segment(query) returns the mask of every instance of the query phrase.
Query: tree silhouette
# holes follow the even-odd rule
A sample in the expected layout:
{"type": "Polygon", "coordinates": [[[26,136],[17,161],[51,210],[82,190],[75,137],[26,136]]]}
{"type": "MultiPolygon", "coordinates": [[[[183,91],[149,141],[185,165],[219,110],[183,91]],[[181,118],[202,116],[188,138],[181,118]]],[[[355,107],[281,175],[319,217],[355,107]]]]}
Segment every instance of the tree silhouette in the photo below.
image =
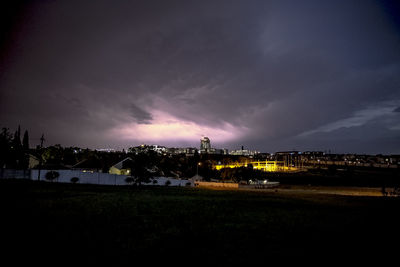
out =
{"type": "Polygon", "coordinates": [[[18,128],[15,132],[14,135],[10,134],[9,129],[7,128],[3,128],[0,134],[0,168],[5,168],[27,169],[29,164],[29,138],[28,133],[29,132],[25,131],[23,145],[21,142],[21,128],[19,125],[18,128]]]}
{"type": "Polygon", "coordinates": [[[150,183],[152,180],[154,176],[154,172],[150,171],[154,166],[153,167],[154,160],[153,155],[149,155],[146,153],[139,153],[135,158],[133,161],[127,161],[125,166],[123,167],[131,169],[131,175],[134,179],[134,183],[138,185],[140,185],[143,183],[150,183]]]}
{"type": "Polygon", "coordinates": [[[48,180],[52,182],[53,181],[59,177],[59,173],[55,171],[51,171],[47,172],[45,176],[46,180],[48,180]]]}
{"type": "Polygon", "coordinates": [[[23,167],[24,155],[22,148],[21,139],[20,131],[21,132],[20,126],[17,127],[19,128],[15,131],[14,136],[12,141],[11,152],[11,156],[13,159],[14,164],[13,168],[18,168],[18,169],[23,167]]]}
{"type": "Polygon", "coordinates": [[[71,183],[75,184],[79,182],[79,178],[77,177],[72,177],[70,181],[71,181],[71,183]]]}
{"type": "Polygon", "coordinates": [[[29,137],[28,132],[26,129],[24,133],[22,145],[24,152],[28,152],[29,150],[29,137]]]}
{"type": "Polygon", "coordinates": [[[125,178],[125,182],[130,185],[133,185],[135,183],[135,179],[136,178],[129,176],[125,178]]]}
{"type": "Polygon", "coordinates": [[[20,126],[17,127],[19,128],[15,131],[13,141],[13,145],[14,149],[18,149],[22,147],[20,135],[20,126]]]}
{"type": "Polygon", "coordinates": [[[29,137],[28,132],[29,131],[25,130],[23,138],[22,147],[22,154],[23,152],[22,158],[22,162],[21,164],[23,169],[28,169],[29,165],[29,137]]]}
{"type": "Polygon", "coordinates": [[[10,133],[8,128],[2,128],[2,130],[0,134],[0,168],[8,167],[11,163],[12,162],[12,158],[10,156],[11,152],[12,142],[13,141],[11,133],[10,133]]]}

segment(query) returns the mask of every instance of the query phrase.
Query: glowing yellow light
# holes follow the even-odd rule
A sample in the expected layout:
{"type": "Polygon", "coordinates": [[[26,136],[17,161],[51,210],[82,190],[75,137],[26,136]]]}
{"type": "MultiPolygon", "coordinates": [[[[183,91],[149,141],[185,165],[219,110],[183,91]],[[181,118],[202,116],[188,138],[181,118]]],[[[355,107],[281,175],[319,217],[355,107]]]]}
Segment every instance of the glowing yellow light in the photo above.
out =
{"type": "Polygon", "coordinates": [[[239,163],[237,162],[233,164],[218,164],[213,166],[216,170],[220,170],[226,168],[234,168],[247,167],[250,163],[253,167],[253,169],[259,170],[267,172],[288,172],[299,171],[300,169],[296,167],[291,167],[285,166],[285,165],[283,161],[255,161],[253,162],[247,162],[239,163]]]}

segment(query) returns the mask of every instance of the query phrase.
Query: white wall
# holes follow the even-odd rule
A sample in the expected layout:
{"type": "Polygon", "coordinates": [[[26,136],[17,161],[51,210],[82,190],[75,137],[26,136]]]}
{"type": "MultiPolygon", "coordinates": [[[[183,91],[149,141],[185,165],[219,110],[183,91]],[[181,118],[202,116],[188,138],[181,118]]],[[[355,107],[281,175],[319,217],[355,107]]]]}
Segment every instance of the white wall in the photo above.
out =
{"type": "MultiPolygon", "coordinates": [[[[56,181],[66,183],[71,183],[71,177],[79,177],[79,183],[86,184],[92,184],[115,185],[128,185],[125,181],[127,175],[119,175],[106,173],[90,172],[83,172],[79,170],[55,170],[60,174],[56,181]]],[[[193,182],[188,180],[183,180],[165,177],[156,177],[157,182],[156,184],[150,183],[144,185],[159,185],[164,186],[167,180],[171,182],[170,186],[184,186],[189,183],[194,186],[193,182]]],[[[33,180],[38,180],[38,170],[31,170],[31,174],[30,178],[33,180]]],[[[46,173],[51,170],[41,170],[40,175],[40,180],[47,181],[45,177],[46,173]]]]}

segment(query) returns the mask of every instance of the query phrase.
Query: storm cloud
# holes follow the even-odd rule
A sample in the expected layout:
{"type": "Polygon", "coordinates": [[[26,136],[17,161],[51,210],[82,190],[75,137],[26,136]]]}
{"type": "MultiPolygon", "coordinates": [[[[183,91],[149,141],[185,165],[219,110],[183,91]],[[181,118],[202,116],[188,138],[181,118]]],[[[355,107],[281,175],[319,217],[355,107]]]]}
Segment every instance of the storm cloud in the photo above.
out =
{"type": "Polygon", "coordinates": [[[400,104],[400,43],[399,6],[393,1],[161,1],[39,1],[21,5],[13,9],[13,20],[6,32],[0,66],[0,121],[3,126],[14,128],[19,124],[37,136],[45,132],[48,144],[75,145],[85,147],[127,147],[145,143],[154,143],[171,146],[198,146],[201,135],[209,136],[215,147],[238,148],[243,145],[247,148],[268,152],[290,149],[307,150],[331,150],[335,152],[380,153],[400,153],[400,113],[396,112],[400,104]]]}

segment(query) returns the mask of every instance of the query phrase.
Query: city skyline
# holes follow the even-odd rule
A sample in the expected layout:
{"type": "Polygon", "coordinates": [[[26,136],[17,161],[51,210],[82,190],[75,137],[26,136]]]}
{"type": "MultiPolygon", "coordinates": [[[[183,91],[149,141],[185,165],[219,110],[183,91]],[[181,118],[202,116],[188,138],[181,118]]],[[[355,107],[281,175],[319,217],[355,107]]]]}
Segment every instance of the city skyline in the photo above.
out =
{"type": "Polygon", "coordinates": [[[330,151],[336,153],[383,154],[400,154],[400,21],[399,4],[391,0],[341,1],[122,1],[115,2],[102,0],[95,3],[91,1],[38,1],[10,3],[1,12],[3,20],[0,54],[0,127],[9,127],[12,133],[19,125],[29,131],[33,146],[44,133],[47,145],[59,144],[66,146],[121,149],[146,143],[174,147],[199,147],[199,137],[209,136],[213,147],[232,150],[241,148],[269,152],[290,150],[307,151],[330,151]]]}

